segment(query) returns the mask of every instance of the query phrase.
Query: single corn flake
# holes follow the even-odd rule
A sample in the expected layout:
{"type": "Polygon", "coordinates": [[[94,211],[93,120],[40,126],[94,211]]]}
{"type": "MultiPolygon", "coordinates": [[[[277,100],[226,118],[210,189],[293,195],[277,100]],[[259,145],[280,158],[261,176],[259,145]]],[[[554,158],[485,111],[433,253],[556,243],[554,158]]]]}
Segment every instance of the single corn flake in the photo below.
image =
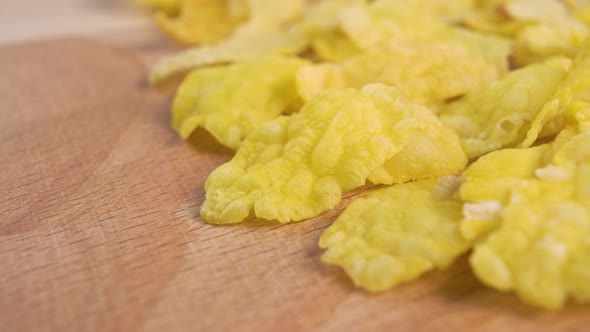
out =
{"type": "Polygon", "coordinates": [[[547,102],[541,111],[532,123],[521,146],[525,147],[533,144],[538,137],[551,136],[557,134],[563,129],[566,124],[585,130],[590,129],[590,37],[579,50],[565,79],[558,87],[553,95],[551,100],[547,102]]]}
{"type": "Polygon", "coordinates": [[[469,93],[462,99],[445,107],[441,113],[441,121],[447,126],[457,131],[462,140],[466,152],[471,159],[501,148],[513,147],[525,140],[526,135],[537,115],[540,114],[545,104],[549,102],[560,84],[564,81],[571,63],[569,59],[559,58],[526,67],[512,72],[500,80],[474,90],[469,93]]]}
{"type": "Polygon", "coordinates": [[[440,31],[448,26],[441,21],[407,2],[388,0],[378,0],[371,3],[366,3],[347,7],[339,12],[338,16],[340,27],[345,34],[358,46],[363,49],[367,49],[384,44],[391,40],[402,41],[432,41],[440,31]]]}
{"type": "Polygon", "coordinates": [[[215,43],[231,35],[235,29],[245,21],[248,17],[249,13],[247,9],[245,0],[222,1],[216,0],[182,0],[177,15],[170,16],[166,13],[158,13],[156,16],[156,22],[165,32],[178,41],[187,44],[210,44],[215,43]]]}
{"type": "MultiPolygon", "coordinates": [[[[569,295],[581,302],[590,302],[590,191],[590,178],[588,174],[590,167],[590,135],[586,132],[579,133],[576,129],[567,129],[550,145],[526,149],[513,154],[513,158],[505,158],[501,151],[488,154],[486,162],[501,165],[520,163],[520,154],[530,151],[541,154],[537,161],[537,168],[531,173],[529,168],[511,188],[505,186],[505,192],[509,197],[503,206],[490,217],[496,225],[489,235],[477,245],[470,259],[474,272],[485,284],[503,291],[515,291],[525,302],[551,309],[561,308],[569,295]]],[[[484,189],[485,183],[480,181],[479,187],[484,189]]]]}
{"type": "Polygon", "coordinates": [[[323,47],[329,51],[327,57],[340,63],[324,63],[302,68],[298,77],[298,88],[304,99],[308,99],[322,91],[354,87],[359,88],[369,83],[378,82],[394,86],[400,89],[404,96],[421,103],[432,105],[441,104],[447,100],[460,96],[472,89],[502,77],[508,70],[507,60],[510,48],[506,40],[477,34],[450,26],[406,2],[380,0],[370,4],[349,5],[338,12],[341,33],[336,45],[341,46],[344,51],[331,51],[337,47],[323,47]],[[345,55],[341,57],[333,56],[333,53],[345,55]],[[346,35],[353,45],[346,42],[346,35]]]}
{"type": "Polygon", "coordinates": [[[154,66],[150,75],[151,82],[157,83],[175,75],[197,67],[239,61],[252,58],[273,55],[290,55],[300,53],[309,43],[309,37],[306,27],[301,24],[296,24],[306,8],[307,0],[286,0],[282,1],[270,0],[250,0],[249,5],[249,20],[237,28],[230,37],[217,44],[200,47],[192,48],[164,59],[154,66]]]}
{"type": "Polygon", "coordinates": [[[253,130],[261,124],[273,119],[282,113],[301,104],[295,88],[295,74],[298,68],[307,62],[298,58],[280,57],[264,57],[249,60],[230,65],[197,69],[186,78],[178,90],[172,107],[173,117],[173,126],[185,140],[198,127],[202,127],[209,131],[221,143],[234,149],[238,148],[244,138],[253,130]]]}
{"type": "Polygon", "coordinates": [[[470,12],[466,17],[463,22],[466,26],[479,31],[501,35],[513,38],[517,36],[524,28],[538,23],[545,22],[564,21],[570,18],[567,8],[557,0],[490,0],[486,1],[479,1],[474,11],[470,12]]]}
{"type": "MultiPolygon", "coordinates": [[[[448,167],[433,171],[430,177],[456,173],[466,164],[466,158],[460,147],[459,139],[453,131],[442,127],[435,116],[426,108],[403,100],[396,89],[380,84],[370,84],[359,91],[353,89],[321,94],[307,103],[299,113],[280,117],[257,128],[245,139],[234,158],[214,171],[207,180],[205,186],[207,197],[201,211],[202,217],[208,222],[217,224],[238,223],[248,217],[252,210],[256,217],[283,222],[300,220],[313,217],[337,205],[341,201],[342,193],[364,185],[368,177],[389,180],[384,164],[407,146],[411,147],[410,137],[421,132],[441,131],[442,141],[428,144],[432,150],[440,143],[441,149],[453,146],[455,150],[437,154],[449,159],[449,163],[439,162],[448,167]]],[[[407,158],[407,171],[419,173],[423,167],[415,159],[407,158]]]]}
{"type": "Polygon", "coordinates": [[[451,22],[459,20],[469,13],[474,10],[477,2],[477,0],[457,0],[453,1],[443,0],[403,0],[415,6],[419,7],[435,16],[451,22]]]}
{"type": "Polygon", "coordinates": [[[588,28],[581,23],[573,20],[566,20],[556,22],[540,23],[526,27],[519,33],[515,40],[512,58],[515,65],[523,66],[544,60],[553,56],[566,56],[573,59],[585,40],[588,36],[588,28]]]}
{"type": "Polygon", "coordinates": [[[500,225],[498,216],[504,206],[508,205],[513,198],[511,194],[513,188],[525,185],[528,180],[535,177],[535,171],[542,167],[545,156],[549,150],[549,145],[538,146],[538,147],[523,149],[506,149],[495,151],[480,158],[461,174],[464,182],[461,188],[461,199],[465,202],[464,209],[464,217],[461,223],[461,232],[466,239],[472,240],[486,236],[500,225]]]}
{"type": "Polygon", "coordinates": [[[338,62],[357,54],[361,51],[340,28],[339,15],[342,11],[349,7],[366,3],[368,0],[324,0],[316,3],[307,10],[302,23],[307,31],[310,38],[310,45],[316,57],[324,61],[334,61],[338,62]]]}
{"type": "Polygon", "coordinates": [[[297,29],[292,29],[287,31],[281,31],[254,33],[245,33],[237,35],[219,44],[190,49],[164,59],[154,66],[150,75],[150,81],[153,83],[158,83],[177,74],[202,66],[236,62],[259,57],[278,55],[292,55],[297,53],[304,49],[308,43],[308,39],[305,33],[297,29]]]}
{"type": "Polygon", "coordinates": [[[340,62],[350,58],[362,52],[362,50],[352,43],[348,37],[338,30],[331,30],[327,31],[319,31],[313,34],[311,41],[311,46],[316,56],[323,61],[340,62]]]}
{"type": "Polygon", "coordinates": [[[460,255],[466,252],[471,246],[470,242],[462,238],[459,229],[462,204],[456,194],[460,184],[460,177],[448,176],[437,179],[429,179],[380,189],[354,201],[322,235],[320,239],[320,247],[327,249],[322,258],[325,263],[341,266],[356,285],[372,292],[387,290],[401,283],[415,279],[427,271],[446,268],[460,255]]]}
{"type": "Polygon", "coordinates": [[[510,50],[510,42],[505,39],[481,34],[456,27],[426,12],[421,8],[405,1],[391,0],[379,0],[370,4],[350,6],[341,11],[339,15],[341,29],[360,49],[368,49],[386,44],[392,41],[399,42],[459,42],[473,54],[486,59],[489,63],[497,66],[498,73],[502,74],[507,71],[507,60],[510,50]]]}
{"type": "Polygon", "coordinates": [[[488,62],[483,58],[473,53],[460,42],[396,42],[392,41],[388,45],[371,49],[338,64],[325,63],[303,67],[298,74],[297,81],[299,91],[304,99],[308,99],[325,90],[334,90],[346,88],[358,88],[373,82],[378,82],[397,87],[401,91],[403,96],[422,104],[431,105],[441,104],[448,99],[454,98],[462,95],[474,88],[481,86],[498,78],[499,74],[494,65],[488,62]]]}

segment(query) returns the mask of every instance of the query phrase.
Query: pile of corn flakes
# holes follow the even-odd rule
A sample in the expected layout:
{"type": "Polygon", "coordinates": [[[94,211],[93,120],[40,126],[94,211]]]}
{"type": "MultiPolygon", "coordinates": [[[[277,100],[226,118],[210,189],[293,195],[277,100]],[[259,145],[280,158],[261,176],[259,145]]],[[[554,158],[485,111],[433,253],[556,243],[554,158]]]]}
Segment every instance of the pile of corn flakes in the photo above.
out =
{"type": "Polygon", "coordinates": [[[212,224],[240,223],[251,216],[286,223],[315,217],[341,203],[343,193],[370,184],[383,186],[354,201],[321,236],[320,246],[326,249],[323,261],[342,267],[357,286],[372,292],[384,291],[435,269],[445,269],[459,256],[468,253],[473,272],[485,284],[500,291],[513,291],[526,303],[550,309],[561,308],[569,298],[590,303],[590,38],[590,1],[573,0],[137,0],[154,8],[157,24],[176,41],[195,46],[163,60],[152,69],[151,80],[155,84],[190,71],[179,88],[173,106],[173,127],[186,139],[200,126],[210,132],[220,143],[236,150],[235,158],[212,172],[205,185],[207,196],[200,215],[212,224]]]}

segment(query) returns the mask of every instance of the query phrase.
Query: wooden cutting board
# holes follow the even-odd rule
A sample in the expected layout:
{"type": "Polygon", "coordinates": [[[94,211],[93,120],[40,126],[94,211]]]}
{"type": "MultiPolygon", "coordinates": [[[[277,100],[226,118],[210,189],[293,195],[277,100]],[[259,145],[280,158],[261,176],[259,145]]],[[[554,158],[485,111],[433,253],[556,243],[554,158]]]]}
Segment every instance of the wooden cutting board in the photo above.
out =
{"type": "Polygon", "coordinates": [[[206,225],[197,214],[204,197],[203,182],[214,168],[231,158],[232,152],[223,148],[204,132],[198,132],[187,145],[169,127],[169,99],[146,84],[146,65],[166,49],[159,41],[138,44],[121,43],[121,38],[115,43],[128,45],[123,48],[88,39],[72,39],[16,45],[0,48],[0,278],[0,325],[2,331],[357,331],[587,331],[590,324],[590,306],[570,305],[562,312],[547,312],[524,305],[513,294],[503,294],[487,289],[473,277],[464,258],[447,271],[428,274],[420,280],[374,297],[355,289],[340,270],[322,264],[317,242],[321,233],[355,195],[350,195],[340,207],[313,220],[284,226],[257,221],[235,226],[217,227],[206,225]]]}

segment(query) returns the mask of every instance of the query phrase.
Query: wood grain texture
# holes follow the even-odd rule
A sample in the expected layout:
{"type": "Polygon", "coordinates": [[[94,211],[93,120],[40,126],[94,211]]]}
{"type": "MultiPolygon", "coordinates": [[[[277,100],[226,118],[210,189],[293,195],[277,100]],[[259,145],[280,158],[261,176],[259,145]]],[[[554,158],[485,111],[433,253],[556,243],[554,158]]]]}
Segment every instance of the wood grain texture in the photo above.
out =
{"type": "Polygon", "coordinates": [[[87,39],[69,39],[0,48],[0,258],[0,324],[2,331],[377,331],[586,331],[590,322],[590,306],[571,305],[561,312],[544,312],[522,304],[514,296],[486,289],[472,276],[464,258],[447,271],[429,274],[420,280],[374,297],[355,289],[340,270],[321,264],[317,241],[321,233],[357,193],[351,194],[340,207],[313,220],[285,226],[257,221],[236,226],[216,227],[204,224],[197,214],[204,197],[203,184],[210,171],[231,157],[231,152],[222,148],[207,134],[199,131],[187,145],[169,127],[169,98],[146,86],[146,65],[166,50],[166,43],[142,37],[127,41],[121,36],[107,38],[126,49],[87,39]]]}

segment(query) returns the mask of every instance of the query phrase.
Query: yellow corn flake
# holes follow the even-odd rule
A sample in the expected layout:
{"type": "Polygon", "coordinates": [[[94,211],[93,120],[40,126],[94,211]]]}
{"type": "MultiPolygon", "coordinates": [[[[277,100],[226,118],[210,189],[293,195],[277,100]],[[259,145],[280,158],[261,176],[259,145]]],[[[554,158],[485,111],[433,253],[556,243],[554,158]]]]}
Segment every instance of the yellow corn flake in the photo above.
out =
{"type": "Polygon", "coordinates": [[[590,3],[584,0],[579,0],[581,1],[567,1],[572,3],[570,4],[569,5],[573,16],[579,21],[585,24],[587,25],[585,26],[590,26],[590,3]]]}
{"type": "Polygon", "coordinates": [[[307,37],[299,30],[291,30],[287,31],[281,31],[258,33],[245,33],[230,39],[219,44],[186,50],[178,54],[164,59],[153,67],[150,77],[151,83],[157,83],[177,74],[201,66],[235,62],[260,57],[276,55],[276,56],[296,54],[305,48],[308,43],[307,37]]]}
{"type": "Polygon", "coordinates": [[[404,96],[417,102],[429,105],[441,103],[448,99],[460,96],[472,89],[497,79],[499,75],[494,65],[488,63],[485,59],[473,54],[459,42],[409,42],[403,43],[393,42],[388,45],[372,49],[338,64],[320,64],[303,67],[298,74],[297,82],[299,91],[304,99],[308,99],[325,90],[334,90],[346,88],[358,88],[373,82],[378,82],[398,87],[404,96]]]}
{"type": "Polygon", "coordinates": [[[315,54],[322,60],[327,61],[340,62],[359,54],[361,51],[355,44],[351,42],[349,38],[341,32],[337,30],[330,31],[321,31],[314,34],[311,40],[311,46],[315,54]]]}
{"type": "MultiPolygon", "coordinates": [[[[352,47],[340,38],[338,45],[345,45],[345,57],[328,56],[338,61],[348,58],[339,64],[326,63],[303,68],[298,76],[298,88],[305,100],[322,91],[354,87],[358,88],[373,82],[380,82],[398,87],[406,97],[421,103],[430,104],[440,104],[448,99],[460,96],[468,91],[498,78],[507,73],[507,60],[510,49],[507,41],[497,38],[483,36],[452,27],[442,22],[405,2],[380,0],[370,4],[351,5],[344,8],[338,14],[342,31],[356,47],[352,47]]],[[[336,47],[324,47],[331,51],[336,47]]]]}
{"type": "Polygon", "coordinates": [[[227,37],[241,24],[248,18],[248,11],[243,8],[240,10],[231,10],[238,5],[245,7],[245,1],[193,0],[183,0],[179,9],[178,15],[170,16],[164,13],[160,13],[156,15],[156,21],[161,28],[172,37],[180,42],[188,44],[209,44],[217,42],[227,37]]]}
{"type": "Polygon", "coordinates": [[[295,90],[295,74],[298,68],[307,62],[297,58],[275,57],[265,57],[250,60],[231,65],[197,69],[187,77],[180,87],[176,95],[173,106],[173,126],[183,138],[188,138],[197,127],[202,127],[209,131],[221,143],[232,148],[237,149],[244,138],[259,125],[273,119],[293,106],[301,102],[295,90]]]}
{"type": "Polygon", "coordinates": [[[512,72],[503,78],[488,85],[472,91],[462,99],[446,107],[441,114],[441,121],[447,126],[457,131],[462,139],[463,145],[467,154],[470,158],[475,158],[489,152],[502,148],[515,146],[523,141],[535,118],[542,110],[545,104],[549,102],[555,92],[566,77],[571,61],[567,59],[562,58],[549,60],[545,62],[529,66],[512,72]]]}
{"type": "Polygon", "coordinates": [[[340,61],[359,53],[361,51],[340,28],[339,23],[339,13],[347,7],[364,4],[368,0],[323,0],[310,7],[306,13],[303,23],[308,31],[310,38],[311,47],[317,57],[322,60],[327,61],[340,61]]]}
{"type": "MultiPolygon", "coordinates": [[[[511,188],[504,186],[509,199],[489,218],[496,224],[495,229],[484,241],[477,245],[470,261],[477,276],[487,285],[503,291],[514,291],[526,302],[543,307],[553,309],[561,307],[569,295],[581,302],[590,302],[590,190],[590,148],[590,137],[588,133],[575,134],[575,130],[567,130],[552,145],[528,149],[512,154],[513,159],[501,155],[502,151],[489,154],[486,162],[501,165],[520,163],[519,153],[529,150],[542,155],[531,175],[530,167],[511,188]]],[[[482,190],[486,184],[480,182],[482,190]]]]}
{"type": "Polygon", "coordinates": [[[507,149],[496,151],[481,157],[466,170],[462,175],[464,182],[461,188],[461,199],[465,202],[464,209],[464,218],[461,224],[461,232],[466,239],[475,239],[486,235],[497,227],[499,222],[498,216],[504,206],[510,202],[512,189],[526,184],[528,180],[535,177],[535,171],[542,167],[546,155],[549,150],[548,144],[538,147],[523,149],[507,149]]]}
{"type": "Polygon", "coordinates": [[[551,100],[545,104],[542,110],[533,122],[522,145],[526,147],[532,145],[537,138],[554,135],[560,132],[564,126],[567,119],[570,125],[581,126],[585,130],[590,129],[590,39],[588,39],[579,51],[572,64],[571,69],[562,83],[554,93],[551,100]]]}
{"type": "Polygon", "coordinates": [[[418,120],[423,122],[408,135],[407,144],[396,154],[385,161],[384,165],[369,175],[368,180],[374,183],[389,184],[406,182],[418,179],[429,178],[437,175],[456,174],[460,172],[467,163],[467,158],[463,150],[459,139],[453,130],[446,128],[440,128],[440,123],[432,119],[429,114],[418,120]]]}
{"type": "Polygon", "coordinates": [[[449,176],[438,179],[423,180],[378,190],[354,201],[322,235],[320,239],[320,247],[328,249],[321,259],[327,263],[337,265],[343,268],[356,285],[372,292],[383,291],[391,288],[400,283],[415,279],[429,270],[446,268],[460,255],[468,250],[471,244],[463,238],[459,232],[459,224],[462,204],[456,194],[460,182],[458,177],[449,176]]]}
{"type": "Polygon", "coordinates": [[[467,14],[462,23],[469,28],[486,33],[490,33],[507,37],[513,37],[524,27],[529,23],[527,22],[513,20],[508,16],[504,7],[507,2],[506,0],[489,0],[487,1],[478,1],[478,4],[475,10],[467,14]]]}
{"type": "Polygon", "coordinates": [[[504,2],[502,9],[507,16],[515,20],[525,21],[546,22],[561,20],[567,20],[569,17],[569,13],[567,7],[561,2],[557,0],[510,0],[504,2]]]}
{"type": "Polygon", "coordinates": [[[298,53],[304,49],[309,43],[309,38],[306,27],[299,24],[288,24],[296,21],[302,14],[307,2],[303,0],[286,0],[282,1],[270,0],[250,0],[249,5],[250,13],[248,22],[240,26],[231,36],[220,43],[202,47],[192,48],[162,60],[152,70],[150,79],[153,83],[157,83],[177,74],[200,66],[239,61],[252,58],[273,55],[290,55],[298,53]]]}
{"type": "Polygon", "coordinates": [[[342,10],[339,14],[339,21],[341,29],[348,35],[355,44],[361,48],[366,49],[386,43],[391,40],[404,41],[426,40],[431,41],[446,25],[434,17],[429,15],[417,8],[404,1],[386,0],[378,0],[372,3],[350,6],[342,10]]]}
{"type": "Polygon", "coordinates": [[[588,28],[580,22],[569,20],[547,23],[541,23],[524,28],[518,35],[515,41],[514,48],[514,52],[512,58],[515,64],[521,66],[540,61],[553,56],[565,56],[573,58],[588,35],[588,28]]]}
{"type": "Polygon", "coordinates": [[[572,17],[564,4],[556,0],[520,0],[509,2],[506,6],[506,10],[514,19],[530,23],[521,29],[516,36],[512,58],[515,64],[521,66],[544,60],[552,56],[565,56],[573,58],[588,35],[588,28],[583,24],[572,17]]]}
{"type": "Polygon", "coordinates": [[[176,15],[179,11],[183,0],[135,0],[135,2],[140,4],[149,6],[168,15],[176,15]]]}
{"type": "Polygon", "coordinates": [[[340,12],[340,22],[341,28],[360,48],[367,49],[394,41],[401,42],[407,41],[434,42],[460,42],[473,53],[488,59],[492,63],[498,65],[498,70],[502,72],[507,71],[507,57],[510,50],[510,43],[504,39],[480,34],[455,27],[429,14],[420,8],[405,1],[391,0],[379,0],[367,5],[350,6],[340,12]]]}
{"type": "MultiPolygon", "coordinates": [[[[401,100],[398,90],[379,84],[371,84],[360,90],[346,90],[321,94],[307,103],[300,112],[289,116],[280,117],[257,128],[245,139],[234,158],[214,171],[205,184],[207,197],[201,211],[202,218],[211,223],[222,224],[242,222],[253,211],[254,215],[261,218],[283,222],[306,219],[332,208],[341,201],[342,193],[364,185],[368,177],[387,179],[384,163],[412,143],[407,140],[414,134],[429,131],[443,131],[445,136],[441,139],[455,143],[441,143],[442,147],[455,146],[455,151],[448,151],[457,164],[451,167],[455,172],[465,166],[466,158],[460,149],[458,137],[450,130],[442,128],[437,119],[427,108],[401,100]],[[462,154],[462,158],[455,158],[456,154],[462,154]]],[[[428,176],[440,176],[448,174],[445,170],[439,170],[428,176]]],[[[420,160],[410,159],[402,161],[411,164],[420,160]]],[[[434,148],[439,142],[431,142],[429,147],[434,148]]],[[[417,164],[407,169],[423,167],[417,164]]],[[[437,152],[445,158],[446,154],[437,152]]]]}
{"type": "Polygon", "coordinates": [[[476,4],[477,0],[456,0],[452,1],[446,0],[405,0],[406,2],[423,9],[431,14],[449,21],[454,21],[460,19],[472,10],[473,10],[476,4]]]}
{"type": "Polygon", "coordinates": [[[514,37],[526,27],[541,22],[552,22],[560,20],[567,20],[569,16],[567,8],[557,0],[492,0],[490,1],[479,1],[476,10],[471,12],[465,19],[463,23],[469,27],[484,32],[497,34],[510,37],[514,37]]]}
{"type": "Polygon", "coordinates": [[[577,50],[588,35],[588,28],[576,20],[561,1],[553,0],[500,0],[487,2],[480,9],[473,12],[464,23],[469,26],[476,29],[508,36],[515,39],[512,60],[515,65],[522,66],[541,61],[553,56],[561,56],[574,57],[577,50]]]}

